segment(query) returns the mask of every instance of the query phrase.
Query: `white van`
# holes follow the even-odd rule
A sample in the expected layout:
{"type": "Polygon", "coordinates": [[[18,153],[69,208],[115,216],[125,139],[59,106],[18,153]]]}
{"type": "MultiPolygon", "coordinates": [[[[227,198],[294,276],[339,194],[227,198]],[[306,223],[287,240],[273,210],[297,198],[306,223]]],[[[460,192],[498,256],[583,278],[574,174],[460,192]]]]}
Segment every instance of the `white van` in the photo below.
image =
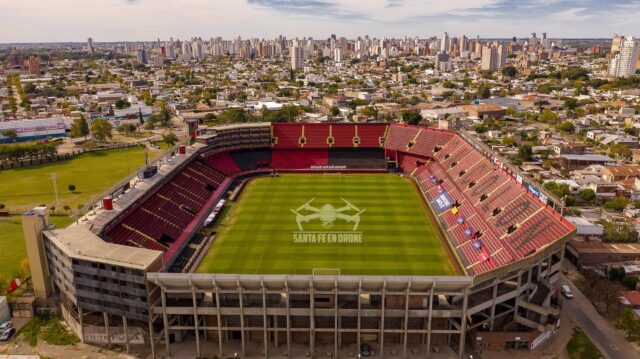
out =
{"type": "Polygon", "coordinates": [[[567,299],[571,299],[574,297],[572,292],[569,286],[567,285],[562,285],[561,288],[561,292],[567,299]]]}

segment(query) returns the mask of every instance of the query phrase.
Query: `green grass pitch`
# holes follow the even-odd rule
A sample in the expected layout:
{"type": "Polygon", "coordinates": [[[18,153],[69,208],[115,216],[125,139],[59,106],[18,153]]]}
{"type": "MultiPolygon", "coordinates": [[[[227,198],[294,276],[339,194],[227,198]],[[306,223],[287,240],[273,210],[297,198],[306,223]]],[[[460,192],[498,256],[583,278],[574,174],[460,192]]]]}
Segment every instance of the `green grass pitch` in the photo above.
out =
{"type": "MultiPolygon", "coordinates": [[[[315,269],[340,269],[341,275],[456,275],[454,265],[448,255],[418,191],[410,179],[390,174],[306,174],[258,178],[247,184],[238,202],[230,205],[216,226],[217,238],[197,270],[202,273],[283,274],[313,274],[315,269]],[[345,233],[353,235],[354,223],[337,218],[329,228],[316,218],[302,224],[304,234],[297,233],[298,244],[293,233],[300,231],[293,211],[312,199],[310,206],[317,208],[329,203],[335,208],[346,207],[343,198],[358,209],[341,210],[342,214],[350,216],[362,211],[356,232],[361,232],[361,243],[344,243],[338,235],[345,233]]],[[[306,216],[314,212],[303,209],[297,212],[306,216]]],[[[330,274],[330,270],[316,271],[330,274]]]]}

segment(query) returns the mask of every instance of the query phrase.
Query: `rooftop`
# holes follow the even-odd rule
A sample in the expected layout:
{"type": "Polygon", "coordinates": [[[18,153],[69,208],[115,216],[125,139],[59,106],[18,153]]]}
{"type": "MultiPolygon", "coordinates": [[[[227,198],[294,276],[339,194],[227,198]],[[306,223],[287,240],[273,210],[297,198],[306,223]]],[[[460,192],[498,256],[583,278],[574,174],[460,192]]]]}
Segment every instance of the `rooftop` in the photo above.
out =
{"type": "Polygon", "coordinates": [[[44,234],[53,242],[67,255],[72,258],[144,270],[151,266],[155,262],[162,258],[162,252],[148,249],[112,244],[104,241],[92,232],[84,225],[73,225],[67,228],[44,231],[44,234]]]}

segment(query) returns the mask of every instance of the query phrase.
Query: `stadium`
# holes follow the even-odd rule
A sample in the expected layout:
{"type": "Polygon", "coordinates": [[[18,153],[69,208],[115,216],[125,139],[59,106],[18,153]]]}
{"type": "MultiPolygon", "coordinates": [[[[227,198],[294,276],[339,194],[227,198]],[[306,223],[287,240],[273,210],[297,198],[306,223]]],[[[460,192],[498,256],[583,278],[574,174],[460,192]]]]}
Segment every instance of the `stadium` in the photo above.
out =
{"type": "Polygon", "coordinates": [[[77,223],[63,230],[50,227],[46,208],[36,208],[22,216],[34,288],[41,306],[58,306],[68,324],[84,342],[127,347],[127,351],[146,347],[155,358],[187,353],[199,357],[346,357],[363,356],[415,358],[459,356],[481,350],[533,349],[554,333],[560,322],[556,288],[566,241],[575,234],[575,228],[554,210],[560,202],[481,143],[465,134],[400,124],[256,123],[201,129],[190,123],[191,144],[139,174],[139,178],[126,179],[77,223]]]}

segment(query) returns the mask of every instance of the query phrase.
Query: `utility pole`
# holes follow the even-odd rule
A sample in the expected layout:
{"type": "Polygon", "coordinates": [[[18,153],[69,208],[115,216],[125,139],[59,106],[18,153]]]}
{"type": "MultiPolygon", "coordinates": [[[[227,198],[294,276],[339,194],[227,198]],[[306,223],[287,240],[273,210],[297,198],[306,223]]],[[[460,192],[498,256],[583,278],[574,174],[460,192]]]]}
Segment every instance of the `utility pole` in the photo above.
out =
{"type": "Polygon", "coordinates": [[[55,173],[50,173],[51,178],[53,183],[55,198],[55,203],[56,207],[58,206],[59,202],[57,184],[57,174],[55,173]]]}

